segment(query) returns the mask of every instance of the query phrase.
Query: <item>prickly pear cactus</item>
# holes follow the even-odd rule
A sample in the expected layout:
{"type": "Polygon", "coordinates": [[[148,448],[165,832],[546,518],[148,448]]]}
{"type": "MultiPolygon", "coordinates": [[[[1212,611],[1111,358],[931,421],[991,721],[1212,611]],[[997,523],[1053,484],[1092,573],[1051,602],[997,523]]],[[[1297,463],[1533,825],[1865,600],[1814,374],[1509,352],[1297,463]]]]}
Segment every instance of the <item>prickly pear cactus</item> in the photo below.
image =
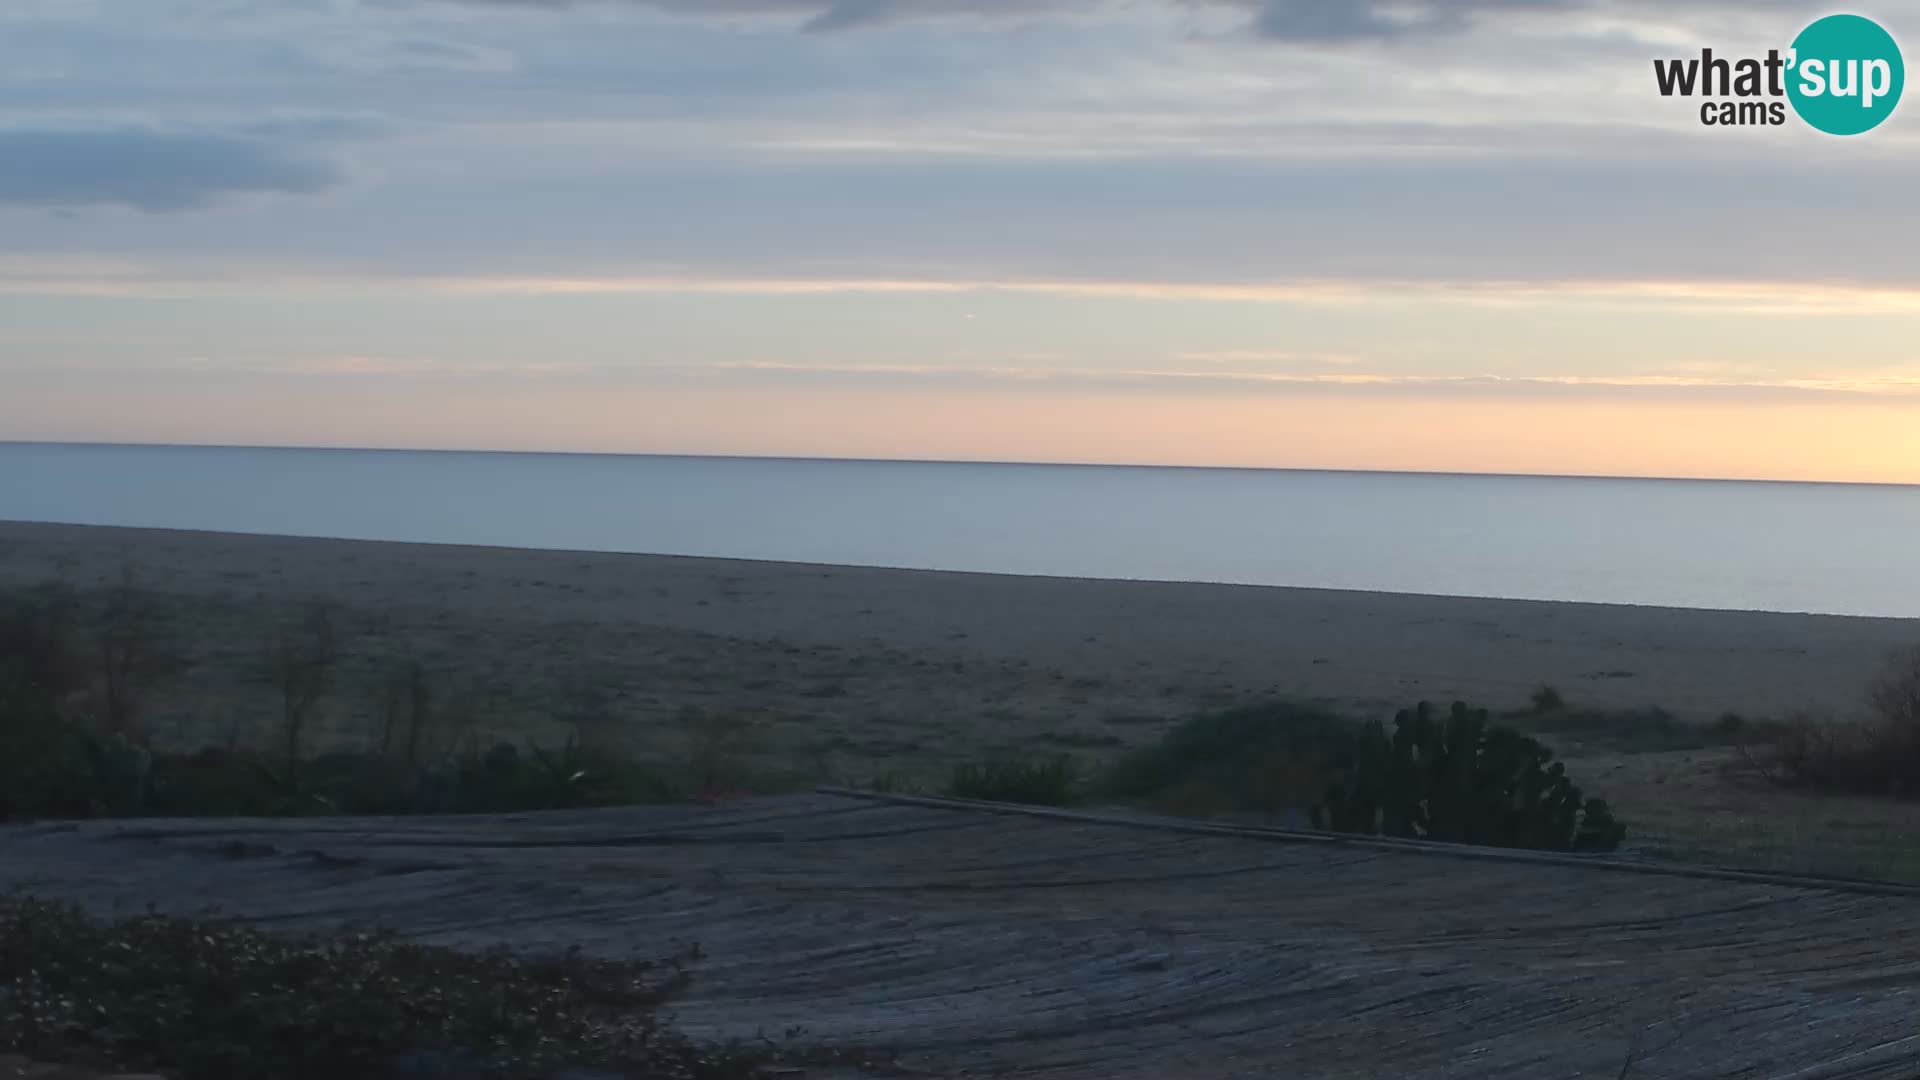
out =
{"type": "Polygon", "coordinates": [[[1618,847],[1626,832],[1603,800],[1586,800],[1547,747],[1510,729],[1491,725],[1487,711],[1454,703],[1443,721],[1429,702],[1397,713],[1391,739],[1379,724],[1372,724],[1360,734],[1352,763],[1312,813],[1316,826],[1332,830],[1451,842],[1564,851],[1610,851],[1618,847]]]}

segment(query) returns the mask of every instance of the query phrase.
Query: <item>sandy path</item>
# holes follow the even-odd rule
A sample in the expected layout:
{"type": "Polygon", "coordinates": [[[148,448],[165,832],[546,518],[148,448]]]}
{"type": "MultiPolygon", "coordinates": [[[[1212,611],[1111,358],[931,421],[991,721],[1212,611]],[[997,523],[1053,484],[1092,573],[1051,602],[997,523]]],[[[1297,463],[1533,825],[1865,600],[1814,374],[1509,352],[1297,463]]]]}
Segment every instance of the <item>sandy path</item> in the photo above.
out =
{"type": "Polygon", "coordinates": [[[1240,837],[805,795],[729,804],[493,817],[93,823],[0,829],[0,885],[82,902],[100,912],[217,910],[291,930],[374,922],[437,945],[579,946],[591,954],[656,956],[699,942],[705,957],[675,1015],[693,1033],[745,1036],[803,1026],[811,1037],[843,1045],[892,1047],[927,1075],[1045,1080],[1420,1077],[1618,1077],[1629,1058],[1634,1078],[1911,1077],[1920,1062],[1911,991],[1920,973],[1920,900],[1772,883],[1709,880],[1240,837]]]}

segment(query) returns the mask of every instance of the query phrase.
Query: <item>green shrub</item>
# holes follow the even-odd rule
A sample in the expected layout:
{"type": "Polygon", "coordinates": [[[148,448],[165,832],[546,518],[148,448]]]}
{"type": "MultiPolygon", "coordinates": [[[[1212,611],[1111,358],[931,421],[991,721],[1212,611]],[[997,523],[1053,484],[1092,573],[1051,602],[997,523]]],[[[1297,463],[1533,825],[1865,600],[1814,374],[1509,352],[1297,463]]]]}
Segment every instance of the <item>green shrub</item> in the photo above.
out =
{"type": "Polygon", "coordinates": [[[151,754],[122,735],[101,738],[63,716],[51,694],[27,678],[27,666],[18,658],[0,662],[0,820],[140,814],[145,808],[150,788],[151,754]]]}
{"type": "Polygon", "coordinates": [[[282,779],[256,755],[211,748],[191,754],[157,755],[153,764],[152,790],[148,800],[148,812],[162,816],[188,817],[201,816],[286,816],[294,814],[300,803],[282,779]]]}
{"type": "Polygon", "coordinates": [[[404,943],[386,934],[284,937],[228,923],[197,922],[151,915],[107,924],[68,906],[15,897],[0,899],[0,1044],[37,1057],[164,1072],[178,1080],[327,1080],[428,1075],[534,1078],[564,1067],[589,1067],[648,1077],[723,1080],[760,1075],[755,1060],[739,1050],[696,1045],[659,1022],[656,1010],[686,984],[685,957],[660,964],[589,959],[576,952],[536,957],[498,951],[476,954],[404,943]]]}
{"type": "Polygon", "coordinates": [[[1782,786],[1895,799],[1920,799],[1920,647],[1891,654],[1868,689],[1869,717],[1855,722],[1803,714],[1792,717],[1765,748],[1747,750],[1748,760],[1761,776],[1782,786]]]}
{"type": "Polygon", "coordinates": [[[28,678],[27,665],[18,659],[0,662],[0,820],[38,816],[65,816],[84,811],[84,799],[79,796],[77,778],[71,773],[72,733],[58,711],[50,694],[28,678]]]}
{"type": "Polygon", "coordinates": [[[1534,690],[1530,696],[1530,705],[1535,713],[1546,713],[1556,711],[1564,707],[1565,701],[1559,690],[1551,685],[1542,685],[1534,690]]]}
{"type": "Polygon", "coordinates": [[[50,585],[0,594],[0,667],[12,666],[16,679],[52,698],[85,687],[87,680],[86,665],[74,641],[78,604],[71,590],[63,586],[50,585]]]}
{"type": "Polygon", "coordinates": [[[1000,759],[956,767],[946,793],[953,797],[1028,804],[1057,806],[1068,805],[1075,801],[1078,776],[1078,770],[1071,756],[1064,754],[1038,760],[1000,759]]]}
{"type": "Polygon", "coordinates": [[[1200,716],[1184,722],[1156,743],[1128,752],[1110,769],[1100,786],[1102,793],[1117,800],[1143,803],[1172,812],[1201,815],[1307,809],[1319,799],[1337,770],[1350,762],[1359,726],[1332,712],[1306,705],[1277,703],[1241,708],[1200,716]]]}
{"type": "Polygon", "coordinates": [[[1380,723],[1369,724],[1360,737],[1351,763],[1314,812],[1316,825],[1338,831],[1484,845],[1566,851],[1610,851],[1618,847],[1626,832],[1601,799],[1585,799],[1548,748],[1512,729],[1488,726],[1488,713],[1456,702],[1445,721],[1438,719],[1432,706],[1426,702],[1397,714],[1391,738],[1380,723]]]}

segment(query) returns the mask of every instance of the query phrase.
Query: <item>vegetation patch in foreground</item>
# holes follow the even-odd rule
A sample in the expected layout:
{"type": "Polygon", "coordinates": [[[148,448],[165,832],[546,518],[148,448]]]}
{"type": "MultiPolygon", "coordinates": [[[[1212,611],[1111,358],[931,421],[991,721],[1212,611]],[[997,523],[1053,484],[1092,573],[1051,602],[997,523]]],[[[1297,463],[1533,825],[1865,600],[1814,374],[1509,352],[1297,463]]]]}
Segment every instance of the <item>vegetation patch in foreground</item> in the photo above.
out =
{"type": "Polygon", "coordinates": [[[1064,806],[1076,802],[1079,770],[1071,756],[1063,754],[1039,759],[1006,758],[962,765],[956,768],[947,788],[947,794],[952,797],[1037,805],[1064,806]]]}
{"type": "Polygon", "coordinates": [[[1562,738],[1590,748],[1627,753],[1645,753],[1704,750],[1709,748],[1751,745],[1772,741],[1782,735],[1782,725],[1775,721],[1749,718],[1729,712],[1710,725],[1684,722],[1658,706],[1625,709],[1601,709],[1568,705],[1549,686],[1535,692],[1533,708],[1502,716],[1524,734],[1562,738]]]}
{"type": "Polygon", "coordinates": [[[1202,715],[1184,722],[1156,743],[1127,752],[1111,769],[1100,786],[1103,794],[1118,801],[1141,803],[1166,812],[1199,816],[1303,810],[1321,798],[1336,769],[1349,763],[1360,728],[1355,722],[1319,707],[1289,703],[1269,703],[1202,715]]]}
{"type": "Polygon", "coordinates": [[[1871,716],[1861,723],[1806,715],[1795,718],[1771,746],[1748,752],[1749,759],[1761,776],[1782,786],[1823,792],[1852,794],[1908,800],[1920,799],[1920,647],[1891,655],[1867,692],[1871,716]]]}
{"type": "Polygon", "coordinates": [[[1244,708],[1193,718],[1153,745],[1129,753],[1114,766],[1101,788],[1114,799],[1142,802],[1169,812],[1205,815],[1307,813],[1318,827],[1337,831],[1451,842],[1570,851],[1615,850],[1626,832],[1602,800],[1585,798],[1548,747],[1510,728],[1490,725],[1487,712],[1456,703],[1444,719],[1427,702],[1397,715],[1392,735],[1378,722],[1362,725],[1320,708],[1283,703],[1244,708]]]}
{"type": "Polygon", "coordinates": [[[1397,714],[1390,738],[1381,724],[1369,724],[1356,743],[1351,763],[1314,811],[1315,823],[1334,830],[1449,842],[1562,851],[1613,851],[1627,831],[1602,799],[1585,799],[1549,748],[1509,728],[1490,726],[1487,712],[1456,702],[1443,720],[1429,702],[1397,714]]]}
{"type": "Polygon", "coordinates": [[[538,958],[499,950],[480,954],[405,943],[387,934],[286,937],[231,924],[146,916],[115,922],[96,921],[72,906],[19,897],[0,898],[0,1045],[40,1058],[164,1072],[179,1080],[327,1080],[432,1075],[499,1078],[545,1077],[562,1068],[591,1068],[651,1080],[740,1080],[760,1076],[762,1055],[694,1043],[661,1022],[657,1010],[687,984],[686,956],[661,963],[595,960],[574,952],[538,958]]]}

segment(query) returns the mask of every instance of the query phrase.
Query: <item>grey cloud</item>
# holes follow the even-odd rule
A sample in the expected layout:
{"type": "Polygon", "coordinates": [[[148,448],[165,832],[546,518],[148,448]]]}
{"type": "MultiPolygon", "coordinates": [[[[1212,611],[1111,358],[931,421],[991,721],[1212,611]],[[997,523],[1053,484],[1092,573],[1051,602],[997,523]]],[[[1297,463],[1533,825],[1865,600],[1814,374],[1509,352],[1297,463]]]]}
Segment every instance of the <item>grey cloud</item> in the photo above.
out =
{"type": "Polygon", "coordinates": [[[1330,44],[1454,33],[1471,28],[1477,20],[1500,16],[1564,14],[1587,11],[1620,11],[1628,9],[1669,13],[1677,9],[1804,9],[1804,0],[1555,0],[1187,0],[1197,6],[1230,4],[1253,9],[1252,29],[1262,36],[1283,41],[1330,44]]]}
{"type": "Polygon", "coordinates": [[[1555,13],[1593,4],[1588,0],[1423,0],[1419,3],[1391,2],[1384,0],[1263,0],[1254,16],[1253,27],[1259,34],[1276,39],[1307,42],[1339,42],[1456,31],[1467,27],[1476,15],[1494,12],[1523,13],[1555,13]]]}
{"type": "Polygon", "coordinates": [[[887,0],[841,0],[812,18],[807,25],[808,29],[818,31],[843,29],[886,19],[897,14],[897,5],[887,0]]]}
{"type": "Polygon", "coordinates": [[[1263,36],[1294,40],[1341,41],[1390,36],[1395,30],[1395,25],[1384,20],[1379,12],[1364,0],[1270,0],[1255,15],[1253,26],[1263,36]]]}
{"type": "MultiPolygon", "coordinates": [[[[964,0],[454,0],[468,5],[508,8],[574,8],[595,5],[644,7],[678,15],[702,16],[772,15],[803,19],[802,29],[818,32],[863,28],[916,18],[970,16],[1003,17],[1069,12],[1091,8],[1090,0],[964,0]]],[[[386,0],[402,6],[406,0],[386,0]]]]}
{"type": "Polygon", "coordinates": [[[312,194],[340,183],[339,172],[325,164],[301,159],[268,142],[229,135],[157,132],[143,128],[108,131],[0,130],[0,206],[71,208],[118,205],[155,213],[202,208],[226,196],[249,193],[312,194]]]}

